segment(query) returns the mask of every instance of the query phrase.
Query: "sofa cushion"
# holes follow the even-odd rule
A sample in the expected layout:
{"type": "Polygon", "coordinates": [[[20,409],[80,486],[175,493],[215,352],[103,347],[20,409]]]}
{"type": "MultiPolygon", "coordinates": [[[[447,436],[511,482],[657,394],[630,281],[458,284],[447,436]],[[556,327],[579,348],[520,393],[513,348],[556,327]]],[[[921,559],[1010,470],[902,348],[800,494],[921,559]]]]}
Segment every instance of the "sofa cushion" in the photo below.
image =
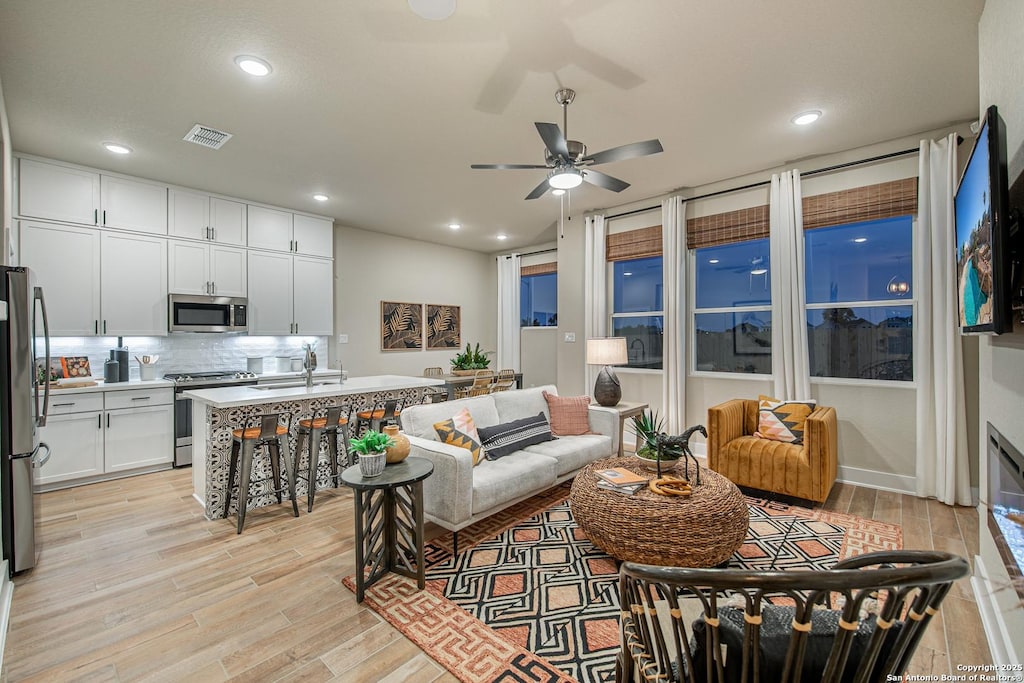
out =
{"type": "Polygon", "coordinates": [[[553,485],[556,480],[556,461],[549,457],[526,451],[520,451],[512,455],[495,460],[486,460],[473,470],[472,511],[474,515],[483,513],[495,507],[543,490],[553,485]]]}
{"type": "Polygon", "coordinates": [[[402,411],[401,420],[403,431],[407,434],[435,441],[439,440],[433,425],[452,417],[464,407],[468,409],[478,429],[482,426],[492,426],[500,422],[491,395],[486,395],[458,400],[427,404],[419,404],[407,407],[402,411]]]}
{"type": "Polygon", "coordinates": [[[552,384],[538,387],[526,389],[497,392],[492,395],[499,419],[501,423],[536,415],[541,411],[545,416],[550,422],[550,415],[547,402],[542,395],[544,391],[557,396],[557,390],[552,384]]]}
{"type": "Polygon", "coordinates": [[[545,442],[553,439],[548,422],[543,412],[539,412],[537,415],[480,429],[480,439],[485,449],[487,459],[493,460],[506,456],[531,445],[545,442]]]}
{"type": "Polygon", "coordinates": [[[463,408],[451,418],[434,424],[434,429],[441,442],[468,450],[472,456],[474,466],[479,464],[483,457],[483,450],[480,436],[474,423],[473,418],[467,408],[463,408]]]}
{"type": "Polygon", "coordinates": [[[541,392],[548,405],[551,422],[552,433],[556,436],[567,436],[589,434],[589,408],[590,396],[561,397],[546,391],[541,392]]]}
{"type": "Polygon", "coordinates": [[[816,408],[816,400],[781,401],[762,395],[759,399],[759,414],[758,429],[754,435],[766,439],[788,443],[801,444],[803,440],[804,427],[807,416],[816,408]]]}
{"type": "Polygon", "coordinates": [[[611,456],[617,448],[617,443],[613,444],[612,439],[608,436],[597,434],[561,437],[555,440],[526,447],[525,451],[553,458],[556,462],[556,475],[560,476],[576,470],[592,461],[611,456]]]}

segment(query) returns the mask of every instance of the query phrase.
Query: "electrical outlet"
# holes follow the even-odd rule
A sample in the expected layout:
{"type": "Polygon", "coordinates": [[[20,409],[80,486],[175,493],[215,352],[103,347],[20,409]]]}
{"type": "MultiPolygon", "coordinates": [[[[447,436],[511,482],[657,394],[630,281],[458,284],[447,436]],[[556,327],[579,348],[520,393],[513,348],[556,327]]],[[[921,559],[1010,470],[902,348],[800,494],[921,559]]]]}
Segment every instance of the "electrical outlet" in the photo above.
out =
{"type": "Polygon", "coordinates": [[[347,344],[349,340],[348,335],[346,334],[339,334],[337,338],[338,343],[341,344],[347,344]]]}
{"type": "Polygon", "coordinates": [[[574,332],[566,332],[564,336],[564,342],[574,343],[576,340],[576,336],[574,332]]]}

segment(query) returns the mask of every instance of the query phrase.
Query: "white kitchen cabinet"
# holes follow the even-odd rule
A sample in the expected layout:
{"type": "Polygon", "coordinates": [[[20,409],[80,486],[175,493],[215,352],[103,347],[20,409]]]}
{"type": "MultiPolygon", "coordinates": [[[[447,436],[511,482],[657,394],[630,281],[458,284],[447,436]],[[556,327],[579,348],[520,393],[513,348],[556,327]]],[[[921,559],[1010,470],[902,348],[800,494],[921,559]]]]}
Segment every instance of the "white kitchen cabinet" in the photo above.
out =
{"type": "Polygon", "coordinates": [[[247,208],[244,203],[211,196],[209,210],[212,241],[223,244],[245,246],[247,241],[247,208]]]}
{"type": "Polygon", "coordinates": [[[293,261],[293,309],[294,333],[307,336],[331,336],[333,332],[333,262],[328,260],[299,256],[294,256],[293,261]]]}
{"type": "Polygon", "coordinates": [[[246,250],[240,248],[194,242],[171,240],[168,247],[168,289],[169,293],[204,295],[216,294],[221,296],[242,297],[246,296],[247,283],[246,278],[247,267],[246,250]]]}
{"type": "Polygon", "coordinates": [[[110,176],[101,175],[101,217],[100,224],[104,227],[167,235],[167,186],[159,184],[110,176]]]}
{"type": "Polygon", "coordinates": [[[103,231],[101,241],[102,267],[100,281],[102,312],[101,335],[154,336],[167,335],[167,286],[167,239],[107,231],[103,231]]]}
{"type": "Polygon", "coordinates": [[[168,234],[173,237],[200,240],[226,244],[244,246],[246,242],[246,204],[238,202],[180,189],[171,188],[168,193],[168,234]]]}
{"type": "Polygon", "coordinates": [[[295,253],[328,258],[333,258],[333,220],[295,214],[293,218],[293,249],[295,253]]]}
{"type": "Polygon", "coordinates": [[[91,336],[100,333],[101,308],[100,271],[101,265],[100,232],[93,228],[69,226],[21,221],[19,226],[20,240],[20,262],[34,272],[46,298],[51,336],[91,336]]]}
{"type": "Polygon", "coordinates": [[[286,212],[258,206],[248,205],[247,210],[247,243],[249,247],[280,251],[291,252],[293,243],[292,228],[293,214],[286,212]]]}
{"type": "Polygon", "coordinates": [[[100,190],[100,175],[95,172],[27,159],[19,159],[19,200],[18,213],[23,216],[92,225],[99,223],[100,190]]]}
{"type": "Polygon", "coordinates": [[[249,335],[284,335],[291,334],[294,327],[292,294],[293,290],[293,256],[286,254],[266,252],[248,251],[248,267],[249,335]]]}
{"type": "Polygon", "coordinates": [[[107,411],[104,456],[104,470],[108,473],[173,462],[173,406],[167,405],[131,409],[107,411]]]}
{"type": "MultiPolygon", "coordinates": [[[[101,411],[84,412],[50,416],[45,427],[40,429],[40,439],[50,447],[50,459],[40,468],[38,483],[44,485],[98,475],[104,473],[104,432],[101,411]]],[[[58,403],[61,399],[55,396],[51,400],[58,403]]]]}

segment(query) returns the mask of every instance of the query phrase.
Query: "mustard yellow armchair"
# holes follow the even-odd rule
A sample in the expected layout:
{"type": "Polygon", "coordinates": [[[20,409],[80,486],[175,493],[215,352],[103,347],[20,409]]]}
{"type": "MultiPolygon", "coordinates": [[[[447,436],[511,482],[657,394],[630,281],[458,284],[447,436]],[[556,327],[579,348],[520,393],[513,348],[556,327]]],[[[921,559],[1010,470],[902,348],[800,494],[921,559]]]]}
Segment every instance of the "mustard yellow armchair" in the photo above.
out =
{"type": "Polygon", "coordinates": [[[753,436],[758,424],[758,400],[734,399],[708,409],[707,459],[709,468],[723,475],[736,484],[818,502],[825,502],[837,476],[837,417],[834,407],[818,406],[806,419],[803,444],[784,443],[753,436]]]}

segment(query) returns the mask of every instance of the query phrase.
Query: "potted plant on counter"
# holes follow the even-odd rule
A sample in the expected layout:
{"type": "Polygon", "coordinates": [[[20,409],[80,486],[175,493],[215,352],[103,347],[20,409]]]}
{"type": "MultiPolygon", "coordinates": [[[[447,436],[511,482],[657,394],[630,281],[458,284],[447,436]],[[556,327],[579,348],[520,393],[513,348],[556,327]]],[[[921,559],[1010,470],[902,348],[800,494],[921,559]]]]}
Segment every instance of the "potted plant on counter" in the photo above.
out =
{"type": "MultiPolygon", "coordinates": [[[[635,454],[641,464],[648,469],[657,470],[658,466],[658,459],[657,438],[664,426],[664,419],[658,416],[658,412],[647,409],[632,418],[632,429],[637,438],[637,449],[635,454]]],[[[664,468],[671,469],[682,455],[680,449],[673,449],[662,452],[661,460],[664,468]]]]}
{"type": "Polygon", "coordinates": [[[490,360],[489,355],[494,352],[482,352],[478,342],[473,349],[468,342],[465,351],[459,354],[450,360],[453,375],[471,375],[475,374],[477,370],[489,368],[490,360]]]}
{"type": "Polygon", "coordinates": [[[368,478],[379,476],[383,473],[386,462],[386,449],[394,444],[394,439],[387,435],[375,430],[365,432],[362,437],[350,440],[350,450],[359,455],[358,460],[362,476],[368,478]]]}

